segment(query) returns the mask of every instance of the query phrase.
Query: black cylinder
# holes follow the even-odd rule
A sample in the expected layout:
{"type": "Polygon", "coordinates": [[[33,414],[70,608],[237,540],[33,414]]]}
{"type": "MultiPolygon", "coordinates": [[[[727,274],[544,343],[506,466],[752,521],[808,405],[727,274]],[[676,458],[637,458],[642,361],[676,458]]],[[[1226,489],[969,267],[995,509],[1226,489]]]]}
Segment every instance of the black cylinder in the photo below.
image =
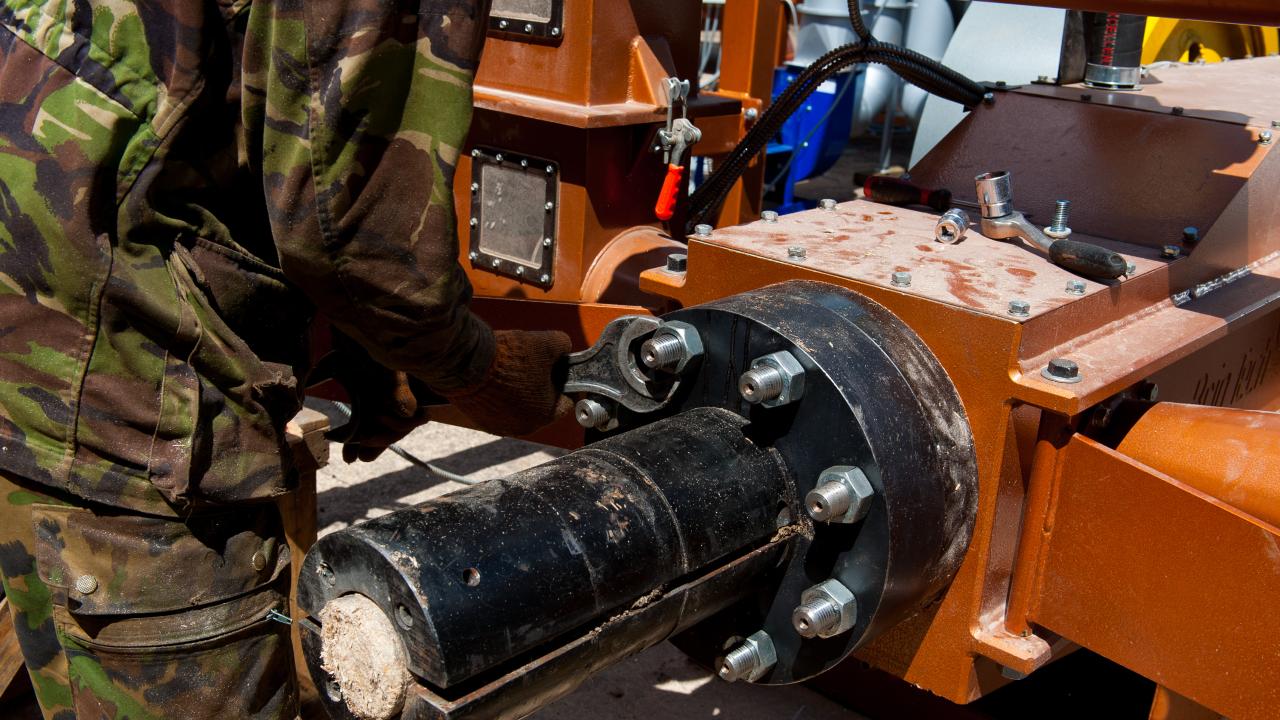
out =
{"type": "Polygon", "coordinates": [[[1086,58],[1085,81],[1088,86],[1112,89],[1131,89],[1139,85],[1142,50],[1147,16],[1112,13],[1084,13],[1084,23],[1086,58]]]}
{"type": "Polygon", "coordinates": [[[595,623],[668,583],[771,537],[790,482],[777,454],[749,439],[746,419],[724,409],[698,408],[622,434],[508,478],[489,482],[323,537],[308,555],[302,573],[299,603],[314,615],[331,598],[350,592],[366,593],[397,621],[414,674],[439,687],[449,687],[573,629],[595,623]]]}

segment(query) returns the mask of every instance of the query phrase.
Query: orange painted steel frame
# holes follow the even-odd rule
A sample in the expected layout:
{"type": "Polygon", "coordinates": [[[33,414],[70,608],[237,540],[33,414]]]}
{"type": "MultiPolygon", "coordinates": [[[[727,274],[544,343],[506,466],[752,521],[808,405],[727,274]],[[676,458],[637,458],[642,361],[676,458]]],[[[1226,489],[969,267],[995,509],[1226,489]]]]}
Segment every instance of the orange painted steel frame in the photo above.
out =
{"type": "MultiPolygon", "coordinates": [[[[1027,674],[1080,644],[1161,683],[1155,709],[1165,718],[1198,704],[1238,718],[1273,716],[1280,705],[1280,614],[1271,611],[1280,588],[1280,539],[1274,495],[1275,425],[1265,416],[1156,405],[1114,449],[1087,435],[1085,421],[1141,380],[1154,379],[1165,399],[1259,409],[1280,408],[1280,156],[1258,140],[1268,118],[1280,118],[1280,100],[1273,91],[1280,60],[1235,61],[1217,68],[1171,68],[1136,95],[1039,86],[1001,95],[992,106],[980,108],[912,171],[917,180],[964,194],[977,170],[1012,168],[1019,207],[1047,207],[1058,194],[1081,199],[1072,222],[1083,237],[1117,248],[1138,268],[1131,278],[1073,297],[1060,290],[1071,277],[1033,253],[971,234],[963,243],[939,249],[932,240],[932,216],[860,202],[792,217],[780,224],[731,227],[689,242],[686,274],[654,268],[639,274],[637,302],[582,305],[578,284],[543,295],[491,284],[492,277],[471,273],[481,296],[475,307],[500,327],[567,327],[584,346],[611,317],[670,305],[691,306],[788,279],[821,280],[859,291],[904,319],[939,357],[962,397],[977,447],[981,490],[973,541],[961,570],[939,603],[860,650],[860,658],[957,703],[968,702],[1008,682],[1000,667],[1027,674]],[[1058,385],[1039,376],[1049,357],[1076,358],[1086,378],[1077,385],[1058,385]],[[1161,259],[1159,251],[1191,223],[1202,229],[1202,240],[1177,260],[1161,259]],[[998,306],[1013,291],[1029,294],[1036,310],[1026,319],[1009,318],[998,306]],[[1230,478],[1233,466],[1220,444],[1229,441],[1255,474],[1230,478]],[[894,288],[888,280],[892,269],[915,270],[913,288],[894,288]],[[811,248],[806,263],[790,262],[785,247],[801,241],[811,248]],[[1222,456],[1197,462],[1196,453],[1222,456]]],[[[566,169],[569,212],[583,219],[583,243],[561,250],[583,277],[602,246],[589,238],[614,238],[651,199],[623,192],[602,203],[601,187],[631,186],[636,157],[595,152],[593,131],[602,111],[589,103],[517,104],[549,125],[522,125],[503,113],[505,95],[480,91],[476,140],[534,155],[540,141],[566,169]],[[596,213],[621,212],[621,221],[600,222],[596,213]]],[[[625,99],[617,111],[653,124],[653,106],[625,99]]],[[[581,442],[571,429],[558,443],[581,442]]]]}

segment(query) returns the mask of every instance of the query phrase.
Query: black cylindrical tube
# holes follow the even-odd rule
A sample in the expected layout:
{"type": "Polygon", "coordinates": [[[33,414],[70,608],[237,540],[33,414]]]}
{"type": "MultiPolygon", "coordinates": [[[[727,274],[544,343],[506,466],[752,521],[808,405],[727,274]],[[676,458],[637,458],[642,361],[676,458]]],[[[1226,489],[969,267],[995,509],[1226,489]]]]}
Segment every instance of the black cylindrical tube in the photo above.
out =
{"type": "Polygon", "coordinates": [[[672,581],[767,539],[773,533],[790,481],[776,451],[756,445],[744,432],[747,420],[727,410],[701,407],[594,444],[569,455],[504,479],[487,482],[324,537],[307,555],[299,603],[314,615],[327,600],[352,591],[368,595],[396,620],[408,653],[411,672],[439,687],[449,687],[573,629],[595,623],[672,581]]]}
{"type": "Polygon", "coordinates": [[[1086,60],[1085,83],[1090,86],[1112,89],[1132,89],[1139,84],[1143,43],[1147,16],[1113,13],[1084,13],[1086,60]]]}

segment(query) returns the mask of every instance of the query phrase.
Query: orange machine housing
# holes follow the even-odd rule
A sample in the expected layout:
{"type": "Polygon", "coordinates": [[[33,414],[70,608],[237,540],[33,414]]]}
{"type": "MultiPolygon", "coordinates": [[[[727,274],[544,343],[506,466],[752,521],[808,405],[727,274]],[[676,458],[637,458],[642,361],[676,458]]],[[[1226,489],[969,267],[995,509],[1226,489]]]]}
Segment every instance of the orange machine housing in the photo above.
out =
{"type": "MultiPolygon", "coordinates": [[[[567,2],[563,46],[491,38],[480,73],[473,144],[543,157],[563,167],[556,285],[545,291],[471,267],[477,309],[498,326],[566,328],[583,347],[618,315],[695,305],[788,279],[818,280],[854,290],[887,307],[914,329],[945,366],[964,403],[977,447],[981,494],[974,536],[962,568],[941,601],[860,650],[859,658],[956,703],[966,703],[1082,645],[1159,683],[1158,713],[1172,718],[1171,696],[1234,718],[1274,717],[1280,704],[1280,549],[1280,459],[1276,410],[1280,405],[1280,163],[1269,133],[1280,119],[1280,57],[1161,67],[1134,94],[1038,84],[1005,92],[975,111],[912,170],[913,180],[972,199],[974,174],[997,168],[1013,172],[1016,206],[1045,216],[1057,198],[1072,199],[1074,236],[1119,251],[1134,268],[1121,281],[1087,282],[1083,295],[1065,289],[1078,278],[1026,247],[986,238],[973,229],[959,245],[935,243],[932,214],[860,201],[743,225],[758,205],[758,189],[741,192],[723,228],[681,243],[649,218],[664,166],[648,147],[666,112],[655,80],[667,72],[690,77],[698,22],[688,3],[567,2]],[[1075,360],[1084,379],[1068,386],[1041,376],[1050,358],[1075,360]],[[665,255],[687,253],[687,271],[665,268],[665,255]],[[1008,313],[1012,299],[1031,304],[1025,318],[1008,313]],[[894,271],[911,272],[909,288],[891,284],[894,271]],[[804,246],[802,259],[789,258],[788,247],[804,246]]],[[[732,98],[697,100],[691,118],[735,118],[762,95],[757,71],[732,98]]],[[[1240,0],[1191,14],[1251,22],[1280,22],[1272,2],[1240,0]]],[[[743,1],[739,20],[776,45],[776,6],[743,1]]],[[[1175,14],[1191,2],[1099,3],[1117,9],[1175,14]]],[[[469,218],[469,167],[459,170],[459,227],[469,218]]],[[[774,61],[753,42],[753,69],[774,61]]],[[[561,444],[581,443],[581,434],[561,427],[561,444]]]]}

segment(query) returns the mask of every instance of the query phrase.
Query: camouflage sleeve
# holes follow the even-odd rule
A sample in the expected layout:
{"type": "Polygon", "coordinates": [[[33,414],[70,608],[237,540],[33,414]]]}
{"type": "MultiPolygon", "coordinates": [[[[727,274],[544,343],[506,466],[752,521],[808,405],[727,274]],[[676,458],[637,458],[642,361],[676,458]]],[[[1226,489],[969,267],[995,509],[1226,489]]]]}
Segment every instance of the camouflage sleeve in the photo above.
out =
{"type": "Polygon", "coordinates": [[[484,37],[489,0],[256,0],[250,10],[243,61],[245,128],[264,182],[274,236],[284,273],[340,328],[363,345],[382,364],[417,375],[438,391],[451,391],[476,384],[494,355],[491,329],[469,311],[470,286],[458,262],[452,192],[453,175],[471,120],[473,79],[484,37]]]}

